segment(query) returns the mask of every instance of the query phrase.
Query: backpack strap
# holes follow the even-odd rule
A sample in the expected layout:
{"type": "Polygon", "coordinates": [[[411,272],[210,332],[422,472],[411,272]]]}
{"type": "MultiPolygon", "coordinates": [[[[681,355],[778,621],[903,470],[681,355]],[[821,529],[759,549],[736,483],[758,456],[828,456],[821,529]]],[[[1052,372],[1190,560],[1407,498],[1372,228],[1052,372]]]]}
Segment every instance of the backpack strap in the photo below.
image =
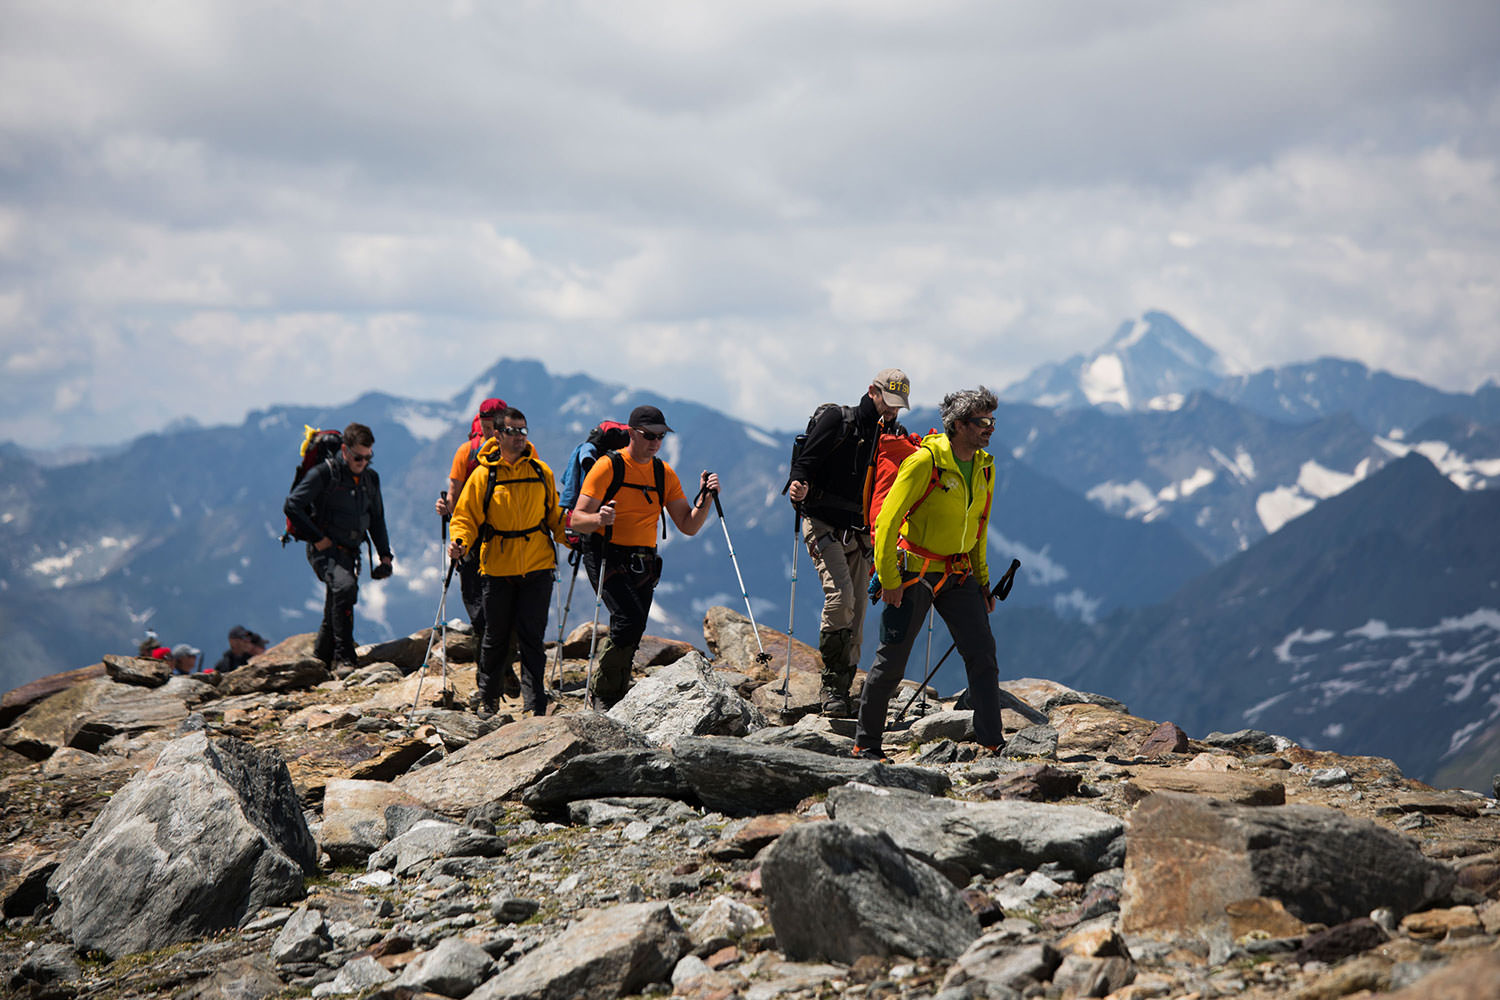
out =
{"type": "MultiPolygon", "coordinates": [[[[624,458],[617,450],[606,452],[612,466],[610,483],[600,501],[600,508],[612,501],[621,488],[625,487],[641,490],[649,503],[652,499],[651,494],[654,489],[662,523],[662,538],[666,538],[666,518],[664,502],[665,476],[664,463],[657,457],[652,458],[654,486],[626,482],[624,478],[625,463],[624,458]]],[[[612,537],[612,525],[605,527],[603,534],[604,541],[609,542],[612,537]]]]}
{"type": "Polygon", "coordinates": [[[547,514],[554,501],[546,482],[541,465],[534,456],[528,456],[527,460],[535,472],[535,477],[500,479],[498,466],[489,464],[487,486],[482,504],[482,513],[479,531],[479,543],[481,547],[495,537],[501,538],[502,542],[512,538],[523,538],[541,530],[551,536],[547,525],[547,514]],[[499,529],[488,523],[488,513],[492,496],[498,485],[540,482],[544,489],[544,502],[541,519],[536,525],[523,529],[499,529]]]}

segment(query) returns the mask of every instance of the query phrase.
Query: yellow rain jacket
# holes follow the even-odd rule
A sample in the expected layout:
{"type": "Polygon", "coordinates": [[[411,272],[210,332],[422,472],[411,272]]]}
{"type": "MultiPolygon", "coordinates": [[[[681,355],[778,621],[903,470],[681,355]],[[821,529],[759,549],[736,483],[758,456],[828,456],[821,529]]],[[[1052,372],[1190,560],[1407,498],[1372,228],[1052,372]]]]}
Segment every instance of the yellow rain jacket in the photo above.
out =
{"type": "MultiPolygon", "coordinates": [[[[904,538],[918,551],[949,557],[967,552],[971,570],[977,582],[987,590],[986,533],[993,488],[993,457],[983,449],[976,452],[973,463],[973,489],[971,498],[945,433],[926,435],[918,449],[904,459],[889,492],[880,507],[875,526],[875,565],[882,589],[896,589],[902,584],[897,552],[898,538],[904,538]],[[934,464],[940,480],[924,501],[920,499],[931,481],[934,464]]],[[[917,558],[909,564],[914,571],[921,563],[917,558]]]]}
{"type": "Polygon", "coordinates": [[[523,454],[514,464],[503,460],[499,438],[487,441],[478,456],[479,465],[467,479],[451,517],[450,533],[471,552],[477,540],[480,546],[480,571],[485,576],[513,576],[556,566],[555,542],[563,539],[563,520],[552,470],[538,458],[529,441],[523,454]],[[485,516],[484,501],[493,475],[495,483],[485,516]]]}

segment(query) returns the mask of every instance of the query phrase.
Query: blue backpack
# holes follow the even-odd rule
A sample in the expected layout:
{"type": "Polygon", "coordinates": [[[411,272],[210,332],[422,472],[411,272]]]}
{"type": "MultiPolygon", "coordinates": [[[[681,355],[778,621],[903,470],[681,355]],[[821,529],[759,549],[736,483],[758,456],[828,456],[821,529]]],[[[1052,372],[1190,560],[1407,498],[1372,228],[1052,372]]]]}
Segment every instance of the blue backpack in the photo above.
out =
{"type": "Polygon", "coordinates": [[[576,447],[570,457],[563,475],[559,498],[560,505],[564,511],[571,511],[576,505],[582,485],[590,469],[599,456],[609,451],[625,447],[629,442],[627,425],[606,419],[589,432],[587,439],[576,447]]]}

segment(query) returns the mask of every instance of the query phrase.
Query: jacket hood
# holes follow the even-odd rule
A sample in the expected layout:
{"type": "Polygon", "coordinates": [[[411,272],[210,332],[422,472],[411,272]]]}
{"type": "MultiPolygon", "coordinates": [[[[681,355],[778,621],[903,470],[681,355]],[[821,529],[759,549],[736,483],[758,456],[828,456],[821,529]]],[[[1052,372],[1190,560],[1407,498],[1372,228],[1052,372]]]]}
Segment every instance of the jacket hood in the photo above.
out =
{"type": "MultiPolygon", "coordinates": [[[[478,464],[486,466],[497,466],[506,464],[502,456],[500,437],[487,439],[477,457],[478,464]]],[[[534,448],[528,440],[523,452],[516,461],[523,461],[529,457],[536,457],[534,448]]]]}

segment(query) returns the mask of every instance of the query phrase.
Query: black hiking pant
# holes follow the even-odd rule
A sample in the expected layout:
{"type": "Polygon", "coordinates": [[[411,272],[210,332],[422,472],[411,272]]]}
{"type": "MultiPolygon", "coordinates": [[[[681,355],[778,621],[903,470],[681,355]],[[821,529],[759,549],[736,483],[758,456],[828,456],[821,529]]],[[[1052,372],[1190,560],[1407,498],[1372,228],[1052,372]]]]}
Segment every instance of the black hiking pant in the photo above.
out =
{"type": "Polygon", "coordinates": [[[501,576],[484,576],[484,612],[486,624],[477,680],[480,697],[487,701],[498,700],[503,693],[503,679],[509,668],[507,653],[514,639],[519,651],[521,696],[524,711],[538,716],[546,711],[544,635],[552,590],[553,570],[548,568],[521,575],[501,576]]]}
{"type": "Polygon", "coordinates": [[[478,554],[478,545],[459,562],[457,570],[460,581],[460,589],[462,600],[470,621],[475,639],[475,650],[483,649],[486,618],[484,600],[484,579],[480,570],[478,554]]]}
{"type": "MultiPolygon", "coordinates": [[[[934,607],[946,625],[966,668],[976,741],[988,747],[1003,745],[996,645],[989,624],[985,592],[972,575],[957,583],[951,577],[934,598],[932,590],[942,579],[942,572],[933,572],[905,590],[900,607],[883,606],[879,647],[861,693],[855,743],[862,748],[880,749],[890,700],[904,677],[906,663],[929,608],[934,607]]],[[[913,579],[916,574],[903,573],[903,581],[913,579]]]]}
{"type": "Polygon", "coordinates": [[[601,546],[591,546],[585,550],[585,564],[591,580],[599,580],[599,597],[610,613],[609,636],[600,649],[592,687],[593,696],[608,708],[621,699],[629,689],[634,656],[646,629],[657,583],[660,577],[662,562],[654,547],[626,547],[606,543],[601,546]]]}
{"type": "Polygon", "coordinates": [[[322,620],[315,640],[314,655],[326,663],[347,662],[353,664],[356,660],[353,632],[353,611],[358,598],[359,550],[335,545],[321,552],[308,543],[307,558],[314,572],[325,587],[325,600],[322,620]]]}

